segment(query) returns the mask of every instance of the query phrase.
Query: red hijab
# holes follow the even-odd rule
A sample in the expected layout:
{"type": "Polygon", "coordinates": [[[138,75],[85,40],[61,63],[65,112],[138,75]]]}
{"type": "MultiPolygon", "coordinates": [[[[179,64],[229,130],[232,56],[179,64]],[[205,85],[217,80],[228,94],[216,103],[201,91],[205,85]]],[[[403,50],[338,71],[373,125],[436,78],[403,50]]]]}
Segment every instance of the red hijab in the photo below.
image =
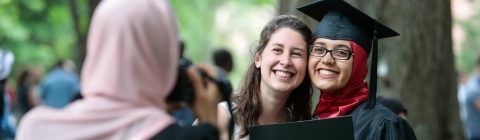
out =
{"type": "Polygon", "coordinates": [[[367,64],[368,56],[365,50],[361,46],[354,42],[350,41],[354,54],[353,60],[353,64],[351,76],[346,86],[341,89],[334,92],[327,92],[321,91],[320,99],[313,116],[318,116],[319,119],[326,118],[336,117],[350,114],[353,110],[368,99],[368,86],[365,80],[368,72],[367,64]]]}

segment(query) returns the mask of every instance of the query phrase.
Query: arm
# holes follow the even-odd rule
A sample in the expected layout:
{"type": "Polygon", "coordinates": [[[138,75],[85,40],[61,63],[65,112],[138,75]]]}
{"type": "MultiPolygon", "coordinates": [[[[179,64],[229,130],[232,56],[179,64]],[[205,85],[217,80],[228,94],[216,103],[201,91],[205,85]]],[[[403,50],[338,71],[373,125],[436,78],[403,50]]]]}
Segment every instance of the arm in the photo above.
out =
{"type": "Polygon", "coordinates": [[[228,140],[228,136],[229,136],[228,132],[228,128],[229,122],[231,117],[230,117],[228,112],[227,111],[227,110],[222,107],[218,107],[217,112],[217,117],[218,119],[217,123],[218,123],[217,127],[219,130],[220,138],[223,140],[228,140]]]}
{"type": "MultiPolygon", "coordinates": [[[[192,109],[200,122],[205,123],[209,123],[213,125],[213,126],[217,126],[217,104],[220,100],[219,90],[216,84],[212,81],[203,79],[195,68],[195,67],[190,67],[187,69],[187,73],[189,80],[193,87],[194,91],[194,96],[195,100],[192,105],[192,109]],[[203,83],[206,82],[206,85],[203,83]]],[[[212,77],[216,77],[216,73],[213,68],[206,65],[195,65],[198,69],[202,70],[212,77]]]]}
{"type": "MultiPolygon", "coordinates": [[[[220,106],[217,106],[217,127],[219,130],[219,135],[222,140],[228,140],[228,126],[230,119],[229,112],[228,114],[227,110],[220,106]]],[[[197,118],[193,124],[193,126],[195,126],[199,124],[199,122],[197,118]]]]}

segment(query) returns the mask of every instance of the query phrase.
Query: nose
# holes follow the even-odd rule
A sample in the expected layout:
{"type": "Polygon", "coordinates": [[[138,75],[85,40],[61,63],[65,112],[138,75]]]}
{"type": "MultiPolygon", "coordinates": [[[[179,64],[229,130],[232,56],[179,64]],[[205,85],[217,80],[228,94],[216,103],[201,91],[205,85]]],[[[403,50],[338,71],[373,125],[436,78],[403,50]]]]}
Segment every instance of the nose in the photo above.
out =
{"type": "Polygon", "coordinates": [[[288,67],[292,65],[291,63],[290,56],[290,55],[285,54],[281,56],[280,59],[280,65],[285,66],[283,67],[288,67]]]}
{"type": "Polygon", "coordinates": [[[320,61],[324,64],[328,65],[329,64],[333,64],[335,61],[331,54],[333,53],[331,52],[327,52],[327,54],[323,57],[322,57],[320,61]]]}

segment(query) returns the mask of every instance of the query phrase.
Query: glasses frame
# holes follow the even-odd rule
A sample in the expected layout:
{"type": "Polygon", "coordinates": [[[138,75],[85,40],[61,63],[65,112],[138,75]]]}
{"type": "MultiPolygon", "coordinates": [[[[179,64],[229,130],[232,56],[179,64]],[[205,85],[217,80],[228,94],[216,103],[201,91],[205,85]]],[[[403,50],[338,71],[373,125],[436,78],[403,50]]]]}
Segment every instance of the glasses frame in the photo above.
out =
{"type": "MultiPolygon", "coordinates": [[[[317,58],[322,58],[328,54],[329,52],[331,56],[331,57],[336,60],[349,60],[353,55],[354,57],[354,53],[353,52],[349,50],[344,50],[348,52],[348,57],[344,59],[335,58],[333,54],[333,52],[334,50],[338,50],[338,49],[329,50],[325,48],[323,48],[327,51],[326,52],[323,56],[312,55],[314,54],[311,53],[313,49],[316,46],[314,45],[309,45],[308,48],[308,52],[310,56],[319,57],[317,58]]],[[[340,49],[343,50],[345,49],[340,49]]]]}

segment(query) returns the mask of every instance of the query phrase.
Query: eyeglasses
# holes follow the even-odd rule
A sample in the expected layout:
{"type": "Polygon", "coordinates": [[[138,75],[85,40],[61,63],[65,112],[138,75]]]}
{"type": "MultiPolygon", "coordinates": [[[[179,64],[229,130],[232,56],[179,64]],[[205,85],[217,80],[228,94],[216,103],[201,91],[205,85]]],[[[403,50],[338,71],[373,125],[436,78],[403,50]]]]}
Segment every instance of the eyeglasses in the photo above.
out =
{"type": "Polygon", "coordinates": [[[328,53],[330,52],[332,58],[336,59],[337,60],[346,60],[351,59],[349,58],[355,54],[349,50],[341,49],[337,49],[329,50],[320,46],[310,45],[308,46],[309,50],[309,54],[312,56],[317,57],[323,57],[328,53]]]}

